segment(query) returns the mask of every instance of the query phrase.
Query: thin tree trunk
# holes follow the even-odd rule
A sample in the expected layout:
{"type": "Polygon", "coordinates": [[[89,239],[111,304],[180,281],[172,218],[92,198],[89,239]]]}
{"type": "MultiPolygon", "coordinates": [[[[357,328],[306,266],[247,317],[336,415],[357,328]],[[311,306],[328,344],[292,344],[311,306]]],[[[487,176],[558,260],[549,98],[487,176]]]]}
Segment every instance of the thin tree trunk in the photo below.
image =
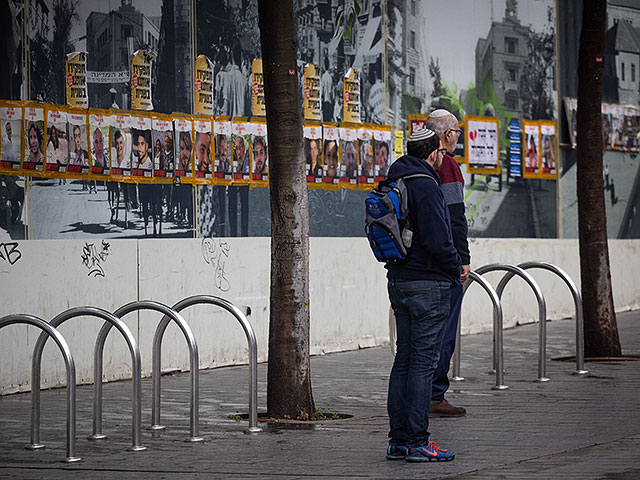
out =
{"type": "Polygon", "coordinates": [[[258,0],[262,50],[270,166],[269,170],[271,221],[271,276],[267,408],[269,416],[299,418],[307,418],[315,413],[311,386],[309,355],[309,243],[308,201],[303,150],[301,105],[297,73],[297,53],[292,0],[258,0]]]}
{"type": "Polygon", "coordinates": [[[606,0],[585,0],[584,5],[578,67],[577,151],[577,187],[581,276],[585,331],[585,356],[620,356],[621,352],[613,301],[607,235],[603,176],[601,108],[604,60],[606,0]]]}

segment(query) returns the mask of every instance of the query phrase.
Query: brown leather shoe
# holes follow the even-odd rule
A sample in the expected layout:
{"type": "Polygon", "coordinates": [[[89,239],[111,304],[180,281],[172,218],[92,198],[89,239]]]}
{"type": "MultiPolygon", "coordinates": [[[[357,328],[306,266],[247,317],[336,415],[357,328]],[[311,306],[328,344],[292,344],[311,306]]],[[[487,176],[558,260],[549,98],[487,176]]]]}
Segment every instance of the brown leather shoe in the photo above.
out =
{"type": "Polygon", "coordinates": [[[431,402],[430,407],[429,414],[434,416],[451,417],[457,417],[466,415],[466,409],[462,407],[457,407],[452,405],[446,399],[440,402],[431,402]]]}

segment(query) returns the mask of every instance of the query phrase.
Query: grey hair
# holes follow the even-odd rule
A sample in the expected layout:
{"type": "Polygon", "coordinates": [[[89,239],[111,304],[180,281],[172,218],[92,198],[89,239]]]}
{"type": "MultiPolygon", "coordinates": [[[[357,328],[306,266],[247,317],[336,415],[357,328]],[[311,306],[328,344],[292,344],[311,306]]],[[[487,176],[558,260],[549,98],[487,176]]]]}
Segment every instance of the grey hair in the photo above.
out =
{"type": "Polygon", "coordinates": [[[437,109],[431,113],[426,123],[426,128],[433,130],[440,139],[448,129],[458,129],[458,122],[455,116],[450,112],[444,109],[437,109]]]}

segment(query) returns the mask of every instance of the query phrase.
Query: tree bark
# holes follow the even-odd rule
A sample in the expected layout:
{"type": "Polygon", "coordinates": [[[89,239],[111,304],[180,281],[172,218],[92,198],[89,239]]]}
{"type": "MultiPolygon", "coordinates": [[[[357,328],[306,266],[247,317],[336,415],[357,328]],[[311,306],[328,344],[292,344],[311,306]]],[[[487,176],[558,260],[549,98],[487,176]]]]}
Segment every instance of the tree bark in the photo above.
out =
{"type": "Polygon", "coordinates": [[[311,386],[309,351],[309,233],[308,202],[303,149],[302,119],[297,71],[297,53],[292,0],[259,0],[258,4],[263,66],[269,152],[269,171],[271,222],[271,274],[267,408],[269,416],[307,419],[315,413],[311,386]]]}
{"type": "Polygon", "coordinates": [[[582,300],[583,304],[585,333],[585,356],[621,356],[621,350],[613,301],[607,235],[603,176],[601,106],[604,63],[606,0],[586,0],[584,6],[578,65],[577,153],[577,187],[582,300]]]}

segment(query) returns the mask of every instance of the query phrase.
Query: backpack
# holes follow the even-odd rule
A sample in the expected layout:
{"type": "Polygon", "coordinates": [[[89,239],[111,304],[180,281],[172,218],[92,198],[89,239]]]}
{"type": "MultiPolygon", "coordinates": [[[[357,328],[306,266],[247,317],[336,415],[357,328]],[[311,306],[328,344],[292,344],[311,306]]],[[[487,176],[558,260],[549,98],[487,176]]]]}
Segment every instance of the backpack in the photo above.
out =
{"type": "Polygon", "coordinates": [[[426,174],[413,174],[392,181],[387,179],[380,182],[368,195],[365,201],[366,214],[365,223],[365,232],[374,255],[378,261],[383,262],[399,263],[405,259],[412,242],[413,230],[409,219],[408,204],[408,193],[406,181],[415,178],[423,177],[430,178],[435,182],[434,178],[426,174]]]}

